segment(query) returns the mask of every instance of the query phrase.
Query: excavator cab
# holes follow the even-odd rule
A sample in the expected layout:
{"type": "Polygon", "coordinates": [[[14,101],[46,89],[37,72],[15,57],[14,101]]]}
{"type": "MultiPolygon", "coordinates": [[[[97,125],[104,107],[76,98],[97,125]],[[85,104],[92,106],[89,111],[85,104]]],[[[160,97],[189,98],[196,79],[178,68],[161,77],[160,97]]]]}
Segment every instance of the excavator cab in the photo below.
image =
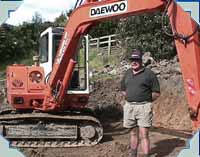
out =
{"type": "MultiPolygon", "coordinates": [[[[86,94],[89,93],[89,89],[88,68],[88,36],[84,36],[80,41],[77,52],[74,57],[73,59],[77,62],[73,72],[69,87],[67,93],[70,94],[78,94],[82,93],[86,94]]],[[[39,45],[40,66],[44,68],[45,76],[45,82],[48,82],[49,76],[51,73],[55,57],[56,57],[56,53],[59,47],[59,44],[62,37],[63,31],[64,33],[64,28],[60,27],[50,27],[41,33],[39,45]]]]}

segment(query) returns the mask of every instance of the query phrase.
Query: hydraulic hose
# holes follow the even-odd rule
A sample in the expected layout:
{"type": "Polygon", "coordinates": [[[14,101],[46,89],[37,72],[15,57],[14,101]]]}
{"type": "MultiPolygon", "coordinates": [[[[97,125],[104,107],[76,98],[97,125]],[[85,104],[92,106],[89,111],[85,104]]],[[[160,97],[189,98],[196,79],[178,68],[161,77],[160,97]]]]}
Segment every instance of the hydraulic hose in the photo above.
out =
{"type": "Polygon", "coordinates": [[[176,28],[173,24],[174,32],[173,34],[168,33],[165,29],[164,22],[164,18],[166,15],[169,7],[173,0],[168,0],[167,4],[162,15],[162,29],[167,36],[168,34],[168,36],[181,39],[187,43],[190,38],[199,30],[199,25],[197,25],[197,26],[194,31],[193,33],[192,31],[192,33],[188,35],[182,34],[177,32],[176,28]]]}

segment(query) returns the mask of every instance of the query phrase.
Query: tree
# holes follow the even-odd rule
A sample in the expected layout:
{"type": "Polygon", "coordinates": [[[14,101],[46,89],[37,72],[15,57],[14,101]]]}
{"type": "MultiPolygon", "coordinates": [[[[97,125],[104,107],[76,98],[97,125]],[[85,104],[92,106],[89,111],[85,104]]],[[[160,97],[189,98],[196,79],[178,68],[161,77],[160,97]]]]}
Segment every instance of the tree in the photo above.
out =
{"type": "Polygon", "coordinates": [[[73,11],[73,9],[69,9],[69,11],[64,12],[66,13],[62,12],[60,16],[56,18],[54,22],[54,26],[65,27],[66,24],[69,17],[73,11]]]}
{"type": "Polygon", "coordinates": [[[92,37],[97,37],[104,36],[108,35],[113,34],[116,32],[116,28],[118,24],[118,20],[116,18],[115,20],[105,21],[98,24],[91,29],[89,33],[92,37]]]}
{"type": "Polygon", "coordinates": [[[60,16],[55,19],[54,24],[55,26],[64,27],[66,24],[67,18],[66,14],[62,12],[60,16]]]}
{"type": "Polygon", "coordinates": [[[66,16],[69,17],[73,11],[73,9],[68,9],[70,10],[66,12],[66,16]]]}
{"type": "MultiPolygon", "coordinates": [[[[158,60],[158,59],[162,59],[165,58],[169,59],[175,55],[176,51],[174,47],[174,43],[172,38],[168,36],[163,33],[162,29],[161,20],[162,22],[161,13],[156,13],[154,14],[149,15],[143,14],[145,15],[135,16],[129,17],[120,21],[117,28],[116,33],[120,34],[119,35],[119,39],[122,47],[124,49],[125,55],[133,49],[139,49],[143,51],[144,52],[151,52],[154,58],[158,60]]],[[[170,23],[165,20],[165,24],[167,22],[168,24],[170,23]]]]}
{"type": "Polygon", "coordinates": [[[35,12],[34,16],[32,18],[32,23],[39,24],[41,24],[43,22],[42,17],[42,15],[40,13],[36,12],[35,12]]]}

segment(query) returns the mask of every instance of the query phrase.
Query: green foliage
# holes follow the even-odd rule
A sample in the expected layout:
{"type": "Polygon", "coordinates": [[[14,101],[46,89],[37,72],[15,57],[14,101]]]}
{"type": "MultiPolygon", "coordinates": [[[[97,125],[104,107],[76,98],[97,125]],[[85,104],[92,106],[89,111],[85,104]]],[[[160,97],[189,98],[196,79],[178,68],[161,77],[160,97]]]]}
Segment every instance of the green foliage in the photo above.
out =
{"type": "Polygon", "coordinates": [[[56,18],[54,24],[55,26],[64,27],[66,23],[67,19],[67,18],[66,14],[62,12],[60,16],[56,18]]]}
{"type": "Polygon", "coordinates": [[[114,19],[116,20],[105,21],[101,23],[100,23],[92,28],[89,33],[93,38],[97,37],[104,36],[112,34],[114,34],[116,30],[116,28],[118,24],[118,20],[114,19]]]}
{"type": "Polygon", "coordinates": [[[50,23],[44,23],[43,24],[41,15],[37,13],[36,12],[33,18],[31,23],[24,22],[22,25],[17,26],[13,26],[5,24],[0,27],[0,60],[1,66],[6,67],[2,65],[16,63],[20,63],[22,59],[23,60],[27,60],[25,59],[31,60],[33,55],[36,55],[38,52],[38,42],[40,34],[45,29],[50,26],[50,23]]]}
{"type": "Polygon", "coordinates": [[[73,11],[73,9],[69,9],[66,13],[66,16],[69,17],[73,11]]]}
{"type": "Polygon", "coordinates": [[[94,49],[90,49],[89,56],[89,65],[91,66],[88,66],[92,69],[96,69],[97,70],[102,69],[104,65],[103,66],[102,56],[98,55],[97,51],[94,49]]]}
{"type": "Polygon", "coordinates": [[[120,57],[116,55],[113,55],[109,57],[107,56],[103,56],[99,54],[98,53],[96,49],[90,49],[89,52],[89,67],[92,69],[101,70],[103,69],[105,65],[109,64],[110,65],[115,65],[115,64],[120,62],[120,57]],[[106,59],[106,63],[105,61],[106,59]]]}
{"type": "Polygon", "coordinates": [[[73,11],[72,9],[68,10],[70,11],[62,12],[60,16],[56,18],[53,25],[57,27],[65,27],[65,26],[67,22],[67,20],[73,11]]]}
{"type": "Polygon", "coordinates": [[[32,18],[32,23],[39,24],[41,24],[43,20],[42,21],[42,16],[37,12],[35,12],[34,16],[32,18]]]}
{"type": "MultiPolygon", "coordinates": [[[[127,56],[127,53],[134,49],[138,49],[144,52],[151,52],[154,58],[158,60],[161,59],[165,59],[163,58],[169,59],[173,57],[176,53],[173,40],[171,37],[169,37],[163,33],[161,22],[162,21],[160,13],[155,13],[155,14],[135,16],[126,18],[127,19],[122,19],[119,23],[116,33],[119,34],[119,39],[121,42],[121,44],[125,51],[127,56]]],[[[166,18],[165,24],[166,22],[169,26],[169,23],[166,18]]]]}

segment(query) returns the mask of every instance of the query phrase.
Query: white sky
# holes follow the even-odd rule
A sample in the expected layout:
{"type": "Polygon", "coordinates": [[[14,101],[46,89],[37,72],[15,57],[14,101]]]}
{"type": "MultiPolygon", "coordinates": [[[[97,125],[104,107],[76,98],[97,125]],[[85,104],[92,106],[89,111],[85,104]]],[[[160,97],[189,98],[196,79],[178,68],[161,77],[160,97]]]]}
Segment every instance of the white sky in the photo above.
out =
{"type": "Polygon", "coordinates": [[[24,0],[23,3],[15,12],[11,13],[11,14],[10,18],[6,21],[6,23],[14,25],[21,24],[25,21],[30,22],[35,13],[36,12],[37,12],[42,15],[42,18],[46,21],[52,21],[61,14],[61,13],[66,11],[73,7],[76,1],[77,0],[24,0]]]}

